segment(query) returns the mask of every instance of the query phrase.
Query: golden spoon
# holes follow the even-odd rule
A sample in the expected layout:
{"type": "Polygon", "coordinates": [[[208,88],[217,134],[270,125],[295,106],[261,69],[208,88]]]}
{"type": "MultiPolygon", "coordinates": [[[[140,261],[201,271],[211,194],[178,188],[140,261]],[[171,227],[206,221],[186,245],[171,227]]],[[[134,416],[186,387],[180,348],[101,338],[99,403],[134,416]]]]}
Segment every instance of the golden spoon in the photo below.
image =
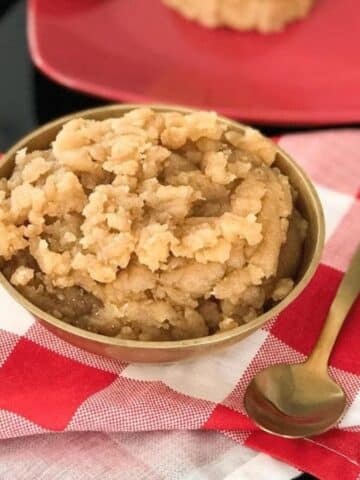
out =
{"type": "Polygon", "coordinates": [[[286,364],[271,366],[258,373],[250,383],[245,394],[244,402],[247,413],[261,429],[277,435],[293,438],[306,437],[322,433],[335,425],[343,414],[346,403],[346,396],[343,390],[328,374],[328,361],[335,342],[345,319],[360,290],[360,246],[356,252],[335,296],[319,338],[313,351],[306,362],[298,364],[286,364]]]}

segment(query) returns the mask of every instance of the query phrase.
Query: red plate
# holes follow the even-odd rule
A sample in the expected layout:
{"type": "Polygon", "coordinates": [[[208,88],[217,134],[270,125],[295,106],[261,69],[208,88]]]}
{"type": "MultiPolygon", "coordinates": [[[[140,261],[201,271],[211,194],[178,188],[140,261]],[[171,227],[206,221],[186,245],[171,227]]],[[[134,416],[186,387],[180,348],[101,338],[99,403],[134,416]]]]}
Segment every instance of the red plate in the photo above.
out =
{"type": "Polygon", "coordinates": [[[212,31],[190,22],[163,6],[159,0],[29,0],[28,30],[31,54],[36,65],[52,78],[70,87],[114,100],[150,102],[155,101],[187,105],[216,110],[226,115],[253,122],[305,124],[329,124],[360,121],[360,0],[319,0],[307,20],[292,24],[282,33],[265,36],[255,33],[240,33],[224,29],[212,31]]]}

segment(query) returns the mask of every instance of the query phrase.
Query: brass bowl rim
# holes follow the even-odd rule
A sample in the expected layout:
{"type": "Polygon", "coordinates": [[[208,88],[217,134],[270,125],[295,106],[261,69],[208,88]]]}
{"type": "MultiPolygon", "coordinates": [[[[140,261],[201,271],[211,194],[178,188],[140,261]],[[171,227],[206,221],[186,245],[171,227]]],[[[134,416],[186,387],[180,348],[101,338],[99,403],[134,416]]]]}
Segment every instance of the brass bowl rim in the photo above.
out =
{"type": "MultiPolygon", "coordinates": [[[[325,225],[323,209],[318,195],[312,182],[304,171],[282,148],[275,144],[277,150],[286,160],[301,179],[307,190],[307,195],[310,195],[315,214],[314,218],[318,226],[318,233],[312,258],[300,281],[286,297],[272,308],[248,323],[228,331],[193,339],[166,341],[151,341],[127,340],[94,333],[84,330],[60,320],[37,307],[16,290],[0,271],[0,283],[15,300],[39,319],[72,335],[101,344],[130,349],[153,350],[164,350],[191,349],[199,345],[204,346],[220,344],[224,341],[233,339],[250,331],[255,331],[269,320],[274,318],[299,296],[311,280],[320,262],[325,239],[325,225]]],[[[58,126],[71,119],[103,112],[109,112],[109,119],[114,111],[122,111],[126,112],[132,109],[147,107],[159,111],[176,111],[184,113],[196,112],[200,110],[175,105],[159,104],[114,104],[75,112],[46,123],[23,137],[6,152],[0,159],[0,167],[7,163],[13,155],[35,137],[51,128],[58,126]]],[[[236,128],[248,128],[248,126],[220,115],[217,115],[221,121],[236,128]]]]}

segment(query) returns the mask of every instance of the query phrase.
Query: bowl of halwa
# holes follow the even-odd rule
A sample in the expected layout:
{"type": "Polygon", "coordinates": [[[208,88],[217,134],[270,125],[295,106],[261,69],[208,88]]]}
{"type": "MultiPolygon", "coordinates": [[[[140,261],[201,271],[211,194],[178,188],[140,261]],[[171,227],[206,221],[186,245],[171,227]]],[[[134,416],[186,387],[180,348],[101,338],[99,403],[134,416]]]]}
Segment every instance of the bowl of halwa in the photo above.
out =
{"type": "Polygon", "coordinates": [[[166,362],[181,359],[241,340],[278,314],[301,293],[313,275],[319,262],[324,240],[324,218],[318,196],[309,179],[296,163],[275,144],[256,130],[219,116],[215,113],[163,106],[120,105],[103,107],[74,114],[47,124],[19,141],[0,161],[0,281],[15,299],[36,316],[43,325],[66,341],[92,352],[125,361],[166,362]]]}

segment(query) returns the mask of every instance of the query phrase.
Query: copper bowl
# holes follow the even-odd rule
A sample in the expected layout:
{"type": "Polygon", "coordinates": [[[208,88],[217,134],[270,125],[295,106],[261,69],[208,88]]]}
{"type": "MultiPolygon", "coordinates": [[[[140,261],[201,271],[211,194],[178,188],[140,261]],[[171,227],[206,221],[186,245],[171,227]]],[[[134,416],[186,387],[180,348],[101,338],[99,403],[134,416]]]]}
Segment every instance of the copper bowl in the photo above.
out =
{"type": "MultiPolygon", "coordinates": [[[[8,282],[0,272],[0,282],[15,300],[36,316],[45,327],[64,340],[76,346],[97,354],[128,362],[143,362],[147,363],[164,362],[170,362],[209,352],[215,349],[236,343],[248,336],[282,311],[303,291],[314,274],[319,263],[323,247],[325,229],[323,211],[316,191],[310,180],[298,165],[281,148],[277,147],[277,156],[275,164],[281,171],[289,177],[292,184],[298,191],[297,207],[308,221],[309,226],[296,285],[286,298],[269,310],[252,321],[232,330],[205,337],[180,341],[150,342],[130,340],[108,337],[83,330],[66,323],[43,311],[34,305],[23,296],[8,282]]],[[[110,117],[119,117],[130,110],[142,105],[114,105],[80,112],[61,118],[45,125],[29,134],[13,146],[0,160],[0,177],[8,177],[12,172],[16,152],[26,146],[30,150],[48,148],[63,124],[71,119],[78,117],[97,119],[101,120],[110,117]]],[[[150,105],[155,111],[168,111],[191,112],[192,110],[178,107],[155,105],[150,105]]],[[[222,121],[230,125],[234,129],[240,130],[244,128],[241,124],[221,117],[222,121]]]]}

